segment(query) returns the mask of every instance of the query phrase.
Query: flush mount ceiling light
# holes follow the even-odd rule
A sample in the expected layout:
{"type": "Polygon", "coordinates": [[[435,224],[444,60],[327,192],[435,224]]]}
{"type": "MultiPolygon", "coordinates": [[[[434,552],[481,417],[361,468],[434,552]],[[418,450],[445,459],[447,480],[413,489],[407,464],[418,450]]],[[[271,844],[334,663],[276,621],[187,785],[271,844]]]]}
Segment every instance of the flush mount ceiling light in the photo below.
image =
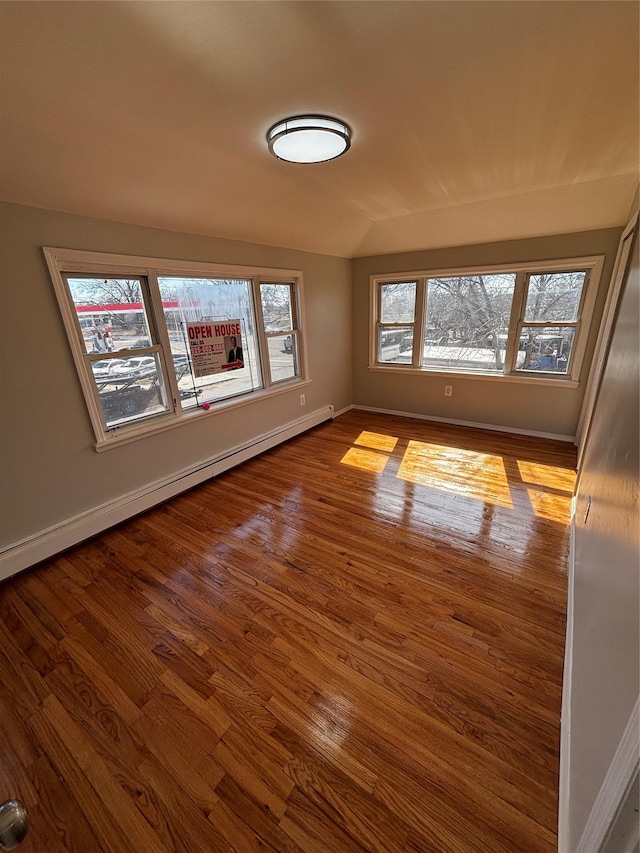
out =
{"type": "Polygon", "coordinates": [[[311,163],[322,162],[337,158],[349,149],[351,138],[351,128],[340,120],[326,116],[312,115],[301,115],[282,120],[273,125],[267,133],[268,146],[271,153],[278,159],[296,163],[311,163]]]}

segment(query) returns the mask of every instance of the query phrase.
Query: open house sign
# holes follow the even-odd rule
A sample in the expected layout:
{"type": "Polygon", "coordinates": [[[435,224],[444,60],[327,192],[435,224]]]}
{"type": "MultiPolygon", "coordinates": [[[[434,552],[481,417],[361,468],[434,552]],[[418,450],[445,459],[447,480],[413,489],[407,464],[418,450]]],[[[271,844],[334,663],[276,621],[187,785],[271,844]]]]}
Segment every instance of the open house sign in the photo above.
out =
{"type": "Polygon", "coordinates": [[[233,369],[238,369],[244,366],[240,320],[230,320],[222,322],[193,322],[187,323],[187,334],[194,374],[197,378],[233,369]]]}

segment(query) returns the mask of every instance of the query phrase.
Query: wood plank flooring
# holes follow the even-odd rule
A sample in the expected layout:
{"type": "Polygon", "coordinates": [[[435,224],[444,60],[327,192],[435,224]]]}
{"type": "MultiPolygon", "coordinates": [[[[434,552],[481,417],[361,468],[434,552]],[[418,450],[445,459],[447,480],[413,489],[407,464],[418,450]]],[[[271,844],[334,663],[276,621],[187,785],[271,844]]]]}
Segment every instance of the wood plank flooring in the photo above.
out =
{"type": "Polygon", "coordinates": [[[136,851],[359,851],[449,853],[552,853],[556,848],[559,723],[565,620],[569,506],[574,482],[575,450],[571,445],[352,411],[0,585],[0,800],[19,795],[28,809],[32,826],[23,851],[136,851]]]}

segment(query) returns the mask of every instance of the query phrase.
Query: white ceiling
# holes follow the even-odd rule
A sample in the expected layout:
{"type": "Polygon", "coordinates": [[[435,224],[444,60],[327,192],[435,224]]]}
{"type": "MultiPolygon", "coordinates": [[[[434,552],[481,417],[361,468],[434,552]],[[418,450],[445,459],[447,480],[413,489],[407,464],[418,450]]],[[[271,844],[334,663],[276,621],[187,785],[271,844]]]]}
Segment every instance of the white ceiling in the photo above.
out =
{"type": "Polygon", "coordinates": [[[0,196],[8,201],[118,221],[351,257],[593,229],[623,224],[638,183],[638,4],[634,2],[341,2],[0,2],[2,53],[0,196]],[[292,166],[268,154],[264,133],[278,119],[309,110],[341,117],[353,126],[353,147],[343,158],[324,164],[292,166]]]}

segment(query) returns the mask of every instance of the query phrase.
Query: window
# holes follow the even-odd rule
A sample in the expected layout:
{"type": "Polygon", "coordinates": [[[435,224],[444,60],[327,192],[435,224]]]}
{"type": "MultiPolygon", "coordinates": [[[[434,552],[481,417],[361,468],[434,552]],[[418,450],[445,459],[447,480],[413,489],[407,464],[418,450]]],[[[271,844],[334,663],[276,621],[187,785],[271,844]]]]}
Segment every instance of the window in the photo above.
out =
{"type": "Polygon", "coordinates": [[[597,257],[489,268],[478,271],[463,270],[423,272],[406,276],[372,276],[372,320],[370,366],[378,369],[459,373],[522,380],[577,382],[604,258],[597,257]]]}
{"type": "Polygon", "coordinates": [[[260,287],[261,308],[267,344],[270,381],[274,384],[289,380],[298,375],[299,351],[299,340],[293,286],[287,283],[273,283],[261,282],[260,287]]]}
{"type": "Polygon", "coordinates": [[[526,276],[526,302],[518,327],[519,350],[522,354],[519,368],[528,371],[537,370],[567,374],[573,351],[581,300],[586,278],[586,270],[576,270],[560,273],[546,273],[526,276]]]}
{"type": "Polygon", "coordinates": [[[102,449],[182,423],[195,415],[201,406],[214,411],[275,393],[307,381],[302,334],[302,276],[300,272],[169,261],[54,249],[44,249],[96,437],[96,449],[102,449]]]}
{"type": "Polygon", "coordinates": [[[516,276],[512,273],[465,275],[426,279],[426,313],[424,341],[423,365],[427,367],[465,370],[502,371],[504,366],[511,305],[514,293],[516,276]]]}
{"type": "Polygon", "coordinates": [[[169,411],[167,388],[160,361],[160,350],[155,329],[147,313],[146,307],[149,302],[146,282],[140,278],[99,278],[88,275],[62,274],[76,311],[84,363],[91,371],[105,427],[112,428],[123,422],[148,418],[169,411]]]}
{"type": "Polygon", "coordinates": [[[393,359],[396,351],[403,353],[402,358],[411,363],[412,358],[417,282],[413,281],[405,282],[381,283],[379,291],[379,314],[380,320],[377,337],[377,346],[378,360],[382,362],[393,359]]]}
{"type": "MultiPolygon", "coordinates": [[[[263,383],[254,318],[252,280],[246,279],[164,276],[157,276],[164,318],[169,335],[173,366],[176,373],[182,409],[194,408],[204,402],[212,403],[236,397],[263,388],[263,383]],[[233,319],[239,320],[241,329],[240,338],[244,369],[237,368],[198,376],[192,365],[187,324],[210,320],[221,321],[233,319]]],[[[230,349],[230,340],[226,349],[230,349]]]]}

